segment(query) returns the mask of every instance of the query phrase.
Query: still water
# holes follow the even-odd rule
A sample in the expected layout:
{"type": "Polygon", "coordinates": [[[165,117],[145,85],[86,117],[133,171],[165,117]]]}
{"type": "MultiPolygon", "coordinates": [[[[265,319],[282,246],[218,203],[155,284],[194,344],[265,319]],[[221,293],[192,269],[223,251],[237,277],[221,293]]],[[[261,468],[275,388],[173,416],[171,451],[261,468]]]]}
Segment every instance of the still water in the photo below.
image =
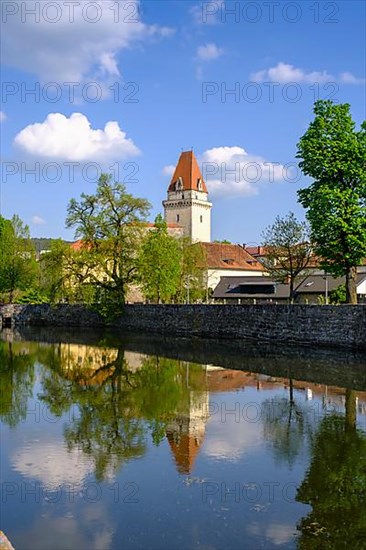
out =
{"type": "Polygon", "coordinates": [[[22,334],[3,331],[0,342],[1,496],[1,526],[16,550],[211,549],[283,549],[366,548],[366,357],[318,351],[277,350],[232,343],[105,336],[92,334],[30,333],[22,334]]]}

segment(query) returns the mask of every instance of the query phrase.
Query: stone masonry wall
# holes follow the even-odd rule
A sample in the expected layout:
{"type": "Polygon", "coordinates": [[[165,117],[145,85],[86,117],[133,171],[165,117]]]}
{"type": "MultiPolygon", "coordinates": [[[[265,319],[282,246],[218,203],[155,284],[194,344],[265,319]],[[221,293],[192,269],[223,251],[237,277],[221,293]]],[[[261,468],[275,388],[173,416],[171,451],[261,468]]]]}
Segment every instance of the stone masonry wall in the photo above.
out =
{"type": "MultiPolygon", "coordinates": [[[[245,339],[294,345],[322,346],[366,350],[366,306],[341,306],[277,305],[126,305],[124,313],[112,326],[122,331],[128,331],[164,334],[168,336],[199,336],[209,338],[245,339]]],[[[81,306],[64,305],[53,307],[46,305],[17,305],[15,306],[0,306],[0,314],[3,318],[12,317],[14,327],[19,325],[92,327],[103,325],[103,320],[99,315],[81,306]]]]}
{"type": "Polygon", "coordinates": [[[24,305],[6,305],[0,306],[0,330],[1,324],[5,324],[7,319],[11,319],[11,326],[25,326],[74,327],[99,327],[104,325],[102,317],[96,313],[80,305],[59,305],[53,307],[47,304],[33,305],[28,304],[24,305]]]}
{"type": "Polygon", "coordinates": [[[292,306],[267,304],[269,305],[194,305],[190,306],[180,305],[128,305],[125,314],[116,325],[123,330],[127,330],[162,333],[168,335],[199,336],[211,338],[229,338],[246,339],[299,345],[320,346],[361,349],[366,349],[366,306],[320,306],[296,305],[292,306]]]}

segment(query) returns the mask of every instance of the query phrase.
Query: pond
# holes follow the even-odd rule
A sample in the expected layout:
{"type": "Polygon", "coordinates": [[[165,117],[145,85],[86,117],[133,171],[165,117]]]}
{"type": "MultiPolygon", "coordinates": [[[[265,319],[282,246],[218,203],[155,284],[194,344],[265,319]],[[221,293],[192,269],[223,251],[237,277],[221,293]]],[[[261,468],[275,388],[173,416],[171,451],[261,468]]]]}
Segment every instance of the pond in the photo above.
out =
{"type": "Polygon", "coordinates": [[[25,330],[21,333],[4,330],[0,339],[1,427],[1,527],[16,550],[215,549],[282,549],[366,548],[366,356],[321,350],[275,349],[247,343],[162,338],[147,336],[25,330]]]}

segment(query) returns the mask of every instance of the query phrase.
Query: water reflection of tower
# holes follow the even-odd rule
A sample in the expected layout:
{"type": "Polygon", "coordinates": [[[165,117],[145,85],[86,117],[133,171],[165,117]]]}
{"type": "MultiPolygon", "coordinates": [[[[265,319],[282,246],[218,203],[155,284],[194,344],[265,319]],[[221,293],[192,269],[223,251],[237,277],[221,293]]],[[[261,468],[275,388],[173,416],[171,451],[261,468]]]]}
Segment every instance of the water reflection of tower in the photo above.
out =
{"type": "Polygon", "coordinates": [[[189,402],[185,411],[178,414],[173,420],[168,423],[166,430],[167,438],[174,456],[178,472],[182,474],[190,474],[204,438],[206,425],[209,415],[209,391],[191,391],[189,395],[189,402]]]}

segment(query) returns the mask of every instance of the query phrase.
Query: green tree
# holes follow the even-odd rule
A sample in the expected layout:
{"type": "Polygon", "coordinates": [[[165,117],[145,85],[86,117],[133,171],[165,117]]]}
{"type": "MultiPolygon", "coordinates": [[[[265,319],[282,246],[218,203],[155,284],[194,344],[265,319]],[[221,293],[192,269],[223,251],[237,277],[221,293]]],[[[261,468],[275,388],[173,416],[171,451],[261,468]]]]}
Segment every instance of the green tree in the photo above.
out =
{"type": "Polygon", "coordinates": [[[158,215],[155,220],[154,228],[148,232],[141,249],[140,260],[140,278],[142,287],[146,297],[155,302],[169,302],[176,293],[179,286],[182,257],[182,251],[177,239],[168,234],[167,226],[161,215],[158,215]]]}
{"type": "Polygon", "coordinates": [[[64,287],[65,271],[64,272],[65,265],[65,256],[67,256],[67,248],[70,249],[69,245],[67,245],[60,239],[52,240],[49,246],[49,251],[42,255],[40,260],[41,274],[41,287],[49,299],[52,304],[61,301],[65,296],[64,287]]]}
{"type": "Polygon", "coordinates": [[[289,281],[290,291],[290,302],[293,303],[296,291],[295,284],[299,277],[309,265],[312,252],[312,247],[309,241],[309,230],[306,223],[298,221],[293,212],[288,212],[290,213],[283,217],[277,216],[274,223],[266,228],[262,235],[263,243],[266,253],[263,263],[273,278],[282,282],[289,281]]]}
{"type": "Polygon", "coordinates": [[[200,243],[192,243],[191,239],[182,236],[180,243],[182,253],[180,277],[180,281],[176,297],[176,301],[181,303],[188,302],[196,302],[205,298],[207,293],[207,261],[205,249],[200,243]]]}
{"type": "Polygon", "coordinates": [[[298,526],[301,532],[299,543],[299,548],[313,550],[327,548],[342,548],[349,546],[355,549],[365,549],[366,521],[365,507],[366,503],[366,434],[356,427],[356,393],[352,390],[347,390],[346,397],[346,417],[334,413],[324,418],[312,446],[312,457],[310,467],[303,482],[297,492],[296,501],[311,505],[312,509],[308,516],[302,519],[298,526]]]}
{"type": "Polygon", "coordinates": [[[113,181],[110,175],[102,174],[98,183],[95,195],[82,194],[80,202],[73,199],[69,203],[66,224],[68,228],[76,228],[75,237],[81,239],[83,243],[80,259],[79,279],[86,285],[92,285],[109,298],[116,312],[120,306],[124,304],[127,286],[137,280],[138,272],[138,257],[145,225],[145,221],[149,211],[150,205],[147,200],[135,197],[126,192],[125,185],[113,181]]]}
{"type": "Polygon", "coordinates": [[[41,266],[41,287],[51,303],[57,303],[61,301],[66,300],[71,303],[94,303],[97,299],[97,286],[90,274],[99,273],[95,261],[96,259],[91,252],[89,246],[82,246],[80,250],[75,250],[68,244],[59,239],[51,242],[49,251],[43,255],[40,262],[41,266]]]}
{"type": "Polygon", "coordinates": [[[26,420],[28,400],[32,397],[35,378],[34,366],[36,358],[35,344],[25,344],[22,342],[5,342],[0,340],[0,386],[1,390],[0,407],[0,417],[2,421],[11,427],[15,427],[21,420],[26,420]]]}
{"type": "Polygon", "coordinates": [[[12,302],[14,298],[14,294],[16,290],[27,290],[35,283],[39,269],[36,260],[35,250],[30,239],[29,229],[16,214],[11,220],[7,220],[0,216],[0,248],[1,252],[0,259],[0,291],[8,294],[9,301],[12,302]]]}
{"type": "Polygon", "coordinates": [[[305,134],[301,137],[298,146],[297,158],[302,159],[299,165],[305,175],[311,176],[314,181],[308,188],[298,190],[299,201],[307,210],[307,217],[310,223],[312,238],[317,253],[323,260],[324,269],[336,276],[346,276],[347,303],[357,303],[356,281],[357,267],[366,255],[366,121],[362,122],[360,131],[355,131],[355,125],[350,113],[350,106],[346,104],[335,105],[330,100],[318,100],[314,106],[315,117],[305,134]]]}

